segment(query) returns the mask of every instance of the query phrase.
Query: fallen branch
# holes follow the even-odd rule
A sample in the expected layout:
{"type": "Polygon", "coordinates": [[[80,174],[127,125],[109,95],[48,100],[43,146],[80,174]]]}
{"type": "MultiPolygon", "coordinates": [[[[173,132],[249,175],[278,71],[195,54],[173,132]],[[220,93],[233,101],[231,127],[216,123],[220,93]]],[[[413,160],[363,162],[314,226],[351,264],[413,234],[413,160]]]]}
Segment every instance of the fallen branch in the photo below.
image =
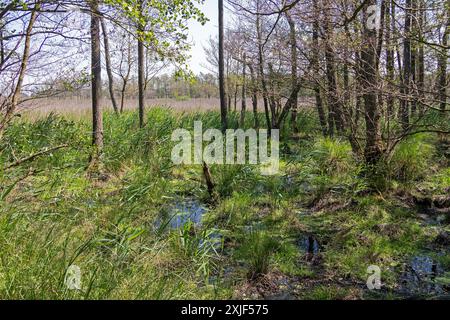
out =
{"type": "Polygon", "coordinates": [[[29,156],[25,158],[20,159],[10,164],[5,167],[5,170],[8,169],[21,165],[23,163],[34,160],[35,158],[46,154],[63,148],[68,147],[68,145],[67,144],[63,144],[49,149],[47,148],[34,154],[29,156]]]}

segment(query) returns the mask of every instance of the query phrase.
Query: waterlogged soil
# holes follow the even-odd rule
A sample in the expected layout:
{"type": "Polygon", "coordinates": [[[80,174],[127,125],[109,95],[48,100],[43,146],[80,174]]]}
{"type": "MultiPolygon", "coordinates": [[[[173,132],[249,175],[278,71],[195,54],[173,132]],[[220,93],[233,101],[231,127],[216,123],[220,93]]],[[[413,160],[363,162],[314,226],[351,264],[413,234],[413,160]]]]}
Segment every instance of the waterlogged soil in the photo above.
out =
{"type": "MultiPolygon", "coordinates": [[[[444,276],[447,272],[437,260],[431,257],[439,250],[426,254],[414,256],[406,260],[402,268],[399,272],[398,285],[396,289],[383,289],[378,292],[370,292],[363,283],[346,283],[343,279],[337,280],[330,279],[326,281],[322,279],[324,270],[321,264],[322,248],[314,234],[305,234],[300,236],[296,242],[302,257],[300,263],[309,265],[315,272],[315,276],[311,278],[303,278],[289,277],[279,272],[271,273],[260,278],[256,281],[246,283],[238,290],[237,297],[276,300],[293,300],[301,298],[306,292],[320,285],[335,285],[346,288],[355,293],[353,298],[359,298],[363,296],[382,297],[389,293],[404,299],[427,298],[450,299],[450,287],[439,283],[438,278],[444,276]]],[[[174,230],[182,228],[189,223],[196,227],[200,227],[204,216],[208,211],[208,207],[195,199],[179,199],[155,222],[155,227],[160,230],[174,230]]],[[[248,233],[262,228],[260,220],[244,227],[242,231],[248,233]]],[[[229,278],[235,275],[234,267],[229,267],[218,277],[229,278]]],[[[208,237],[220,239],[222,235],[218,232],[214,232],[208,237]]],[[[217,275],[211,277],[210,281],[215,282],[219,280],[217,275]]],[[[448,250],[438,254],[449,254],[448,250]]]]}
{"type": "Polygon", "coordinates": [[[444,274],[444,270],[440,264],[429,256],[422,255],[413,257],[405,267],[404,271],[400,278],[400,293],[412,297],[416,296],[419,297],[430,297],[443,296],[449,294],[445,287],[435,280],[440,276],[444,274]]]}
{"type": "Polygon", "coordinates": [[[177,200],[174,205],[173,205],[156,220],[155,227],[158,229],[169,229],[171,230],[183,228],[186,224],[191,223],[196,226],[201,226],[203,215],[208,212],[207,207],[198,201],[191,199],[177,200]]]}
{"type": "Polygon", "coordinates": [[[312,235],[308,235],[303,237],[299,240],[299,247],[309,255],[312,256],[317,256],[318,253],[320,248],[317,239],[312,235]]]}
{"type": "MultiPolygon", "coordinates": [[[[176,203],[155,222],[155,227],[159,232],[183,229],[186,225],[191,224],[194,228],[198,228],[202,226],[202,220],[209,210],[207,206],[196,200],[192,199],[182,199],[175,202],[176,203]]],[[[209,245],[211,250],[220,251],[222,247],[222,240],[223,236],[216,230],[208,233],[204,238],[199,240],[199,248],[209,245]]]]}

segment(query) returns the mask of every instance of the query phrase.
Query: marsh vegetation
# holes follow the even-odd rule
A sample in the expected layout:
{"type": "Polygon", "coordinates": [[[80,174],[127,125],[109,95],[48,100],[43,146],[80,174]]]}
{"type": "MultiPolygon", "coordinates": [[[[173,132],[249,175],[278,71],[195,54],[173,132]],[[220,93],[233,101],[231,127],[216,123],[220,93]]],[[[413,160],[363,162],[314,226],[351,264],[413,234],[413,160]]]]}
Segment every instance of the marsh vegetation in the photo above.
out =
{"type": "MultiPolygon", "coordinates": [[[[190,71],[188,27],[192,21],[205,26],[209,18],[202,11],[204,1],[85,0],[81,1],[13,0],[0,2],[0,299],[448,299],[450,288],[450,143],[448,41],[450,33],[450,8],[448,0],[372,0],[350,1],[316,0],[264,1],[218,0],[216,34],[204,46],[208,72],[195,75],[190,71]],[[193,134],[195,121],[220,134],[230,129],[260,129],[279,134],[279,170],[272,175],[262,175],[260,164],[173,164],[173,132],[182,128],[193,134]],[[379,286],[374,291],[369,279],[379,269],[379,286]]],[[[222,147],[222,138],[213,139],[222,147]]],[[[244,148],[247,158],[252,149],[244,148]]]]}

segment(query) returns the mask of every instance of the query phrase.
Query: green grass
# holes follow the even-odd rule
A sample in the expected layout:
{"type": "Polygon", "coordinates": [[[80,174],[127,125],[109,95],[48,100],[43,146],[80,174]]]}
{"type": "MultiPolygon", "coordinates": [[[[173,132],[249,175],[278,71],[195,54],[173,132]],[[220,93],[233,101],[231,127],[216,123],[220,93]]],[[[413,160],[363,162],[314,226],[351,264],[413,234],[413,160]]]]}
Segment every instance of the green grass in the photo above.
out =
{"type": "MultiPolygon", "coordinates": [[[[449,184],[450,170],[434,147],[436,139],[429,135],[418,136],[402,143],[395,152],[385,178],[392,187],[382,194],[371,193],[361,163],[352,155],[350,145],[341,139],[323,139],[317,135],[317,120],[307,111],[298,115],[301,141],[289,140],[289,126],[283,128],[281,172],[273,177],[261,177],[258,166],[210,166],[218,196],[217,203],[207,205],[208,193],[202,178],[202,166],[174,166],[170,159],[172,130],[179,128],[192,129],[194,121],[203,120],[203,126],[220,128],[220,113],[214,112],[181,114],[155,107],[146,114],[147,126],[139,130],[136,113],[127,112],[120,116],[105,114],[105,150],[102,160],[104,178],[92,177],[86,169],[90,154],[91,129],[86,121],[70,121],[54,115],[33,122],[25,120],[12,123],[0,144],[0,160],[2,164],[10,163],[52,146],[68,144],[66,148],[42,156],[15,168],[0,171],[0,299],[217,299],[240,298],[239,289],[265,275],[281,274],[299,286],[312,280],[313,286],[304,286],[297,298],[316,299],[341,299],[355,296],[361,282],[365,282],[367,265],[376,264],[383,269],[383,280],[388,288],[395,288],[402,263],[431,244],[434,237],[446,227],[423,224],[414,209],[395,196],[395,191],[421,189],[433,195],[444,195],[449,184]],[[200,225],[187,224],[178,230],[162,230],[156,226],[163,215],[170,214],[171,205],[180,199],[194,199],[205,204],[207,211],[200,225]],[[306,234],[313,234],[322,247],[316,265],[308,260],[298,243],[306,234]],[[67,290],[64,279],[70,265],[79,265],[82,275],[82,290],[67,290]],[[342,287],[337,278],[355,282],[354,288],[342,287]],[[337,280],[331,284],[321,283],[321,279],[337,280]]],[[[436,257],[448,272],[448,254],[436,257]]],[[[250,112],[246,118],[246,128],[252,127],[253,119],[250,112]]],[[[239,114],[231,113],[230,124],[238,123],[239,114]]]]}

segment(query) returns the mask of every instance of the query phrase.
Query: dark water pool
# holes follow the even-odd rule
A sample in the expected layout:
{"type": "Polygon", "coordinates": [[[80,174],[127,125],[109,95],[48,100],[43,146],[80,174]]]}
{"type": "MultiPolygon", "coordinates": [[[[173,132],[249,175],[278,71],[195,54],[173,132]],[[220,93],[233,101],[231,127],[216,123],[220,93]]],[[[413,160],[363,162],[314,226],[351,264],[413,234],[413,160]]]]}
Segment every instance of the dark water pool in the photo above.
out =
{"type": "Polygon", "coordinates": [[[191,222],[195,225],[201,225],[203,215],[207,212],[207,208],[202,204],[195,200],[181,200],[176,202],[156,221],[155,225],[157,229],[179,229],[185,226],[186,224],[191,222]]]}
{"type": "Polygon", "coordinates": [[[298,244],[301,249],[307,253],[312,255],[316,255],[319,253],[320,249],[319,243],[315,237],[311,235],[306,235],[299,240],[298,244]]]}

